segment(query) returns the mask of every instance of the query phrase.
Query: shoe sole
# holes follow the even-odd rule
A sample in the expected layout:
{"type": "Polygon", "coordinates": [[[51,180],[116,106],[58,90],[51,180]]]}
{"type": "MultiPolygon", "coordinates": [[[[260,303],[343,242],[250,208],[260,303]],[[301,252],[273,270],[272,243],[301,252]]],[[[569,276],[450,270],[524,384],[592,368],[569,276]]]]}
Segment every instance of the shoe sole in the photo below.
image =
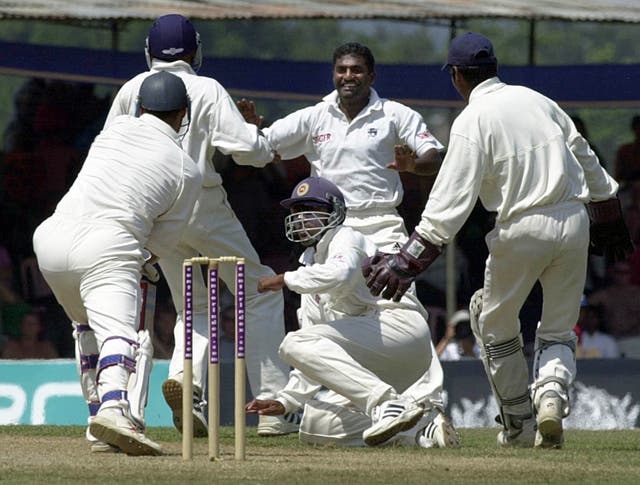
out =
{"type": "Polygon", "coordinates": [[[403,431],[406,431],[412,428],[417,424],[424,413],[423,409],[418,407],[409,411],[405,411],[405,416],[408,416],[408,421],[399,421],[396,425],[386,428],[378,433],[374,433],[362,438],[367,446],[376,446],[385,442],[397,434],[403,431]]]}
{"type": "Polygon", "coordinates": [[[554,417],[550,417],[546,419],[541,419],[538,423],[538,434],[540,438],[537,437],[535,446],[539,448],[554,448],[558,449],[561,448],[564,440],[563,435],[563,431],[562,420],[559,420],[554,417]]]}
{"type": "Polygon", "coordinates": [[[90,449],[91,453],[118,453],[122,450],[114,446],[107,443],[95,443],[90,446],[90,449]]]}
{"type": "MultiPolygon", "coordinates": [[[[172,411],[173,416],[172,417],[175,428],[182,434],[183,427],[182,416],[182,387],[181,383],[172,379],[169,379],[162,383],[162,391],[165,401],[172,411]]],[[[193,433],[195,438],[208,437],[208,428],[195,416],[193,416],[193,433]]]]}
{"type": "Polygon", "coordinates": [[[110,426],[106,423],[101,422],[97,416],[96,418],[90,425],[90,430],[93,436],[104,442],[117,448],[128,455],[135,456],[158,456],[162,455],[162,451],[157,448],[137,439],[133,436],[124,434],[122,429],[110,426]]]}
{"type": "Polygon", "coordinates": [[[257,435],[260,437],[268,437],[283,436],[291,434],[298,433],[299,429],[299,426],[292,425],[288,428],[285,426],[277,426],[267,425],[260,428],[258,425],[257,435]]]}
{"type": "Polygon", "coordinates": [[[460,441],[459,437],[457,433],[448,419],[449,418],[444,418],[445,420],[441,427],[443,439],[442,443],[438,441],[438,446],[441,448],[455,448],[460,446],[460,441]]]}

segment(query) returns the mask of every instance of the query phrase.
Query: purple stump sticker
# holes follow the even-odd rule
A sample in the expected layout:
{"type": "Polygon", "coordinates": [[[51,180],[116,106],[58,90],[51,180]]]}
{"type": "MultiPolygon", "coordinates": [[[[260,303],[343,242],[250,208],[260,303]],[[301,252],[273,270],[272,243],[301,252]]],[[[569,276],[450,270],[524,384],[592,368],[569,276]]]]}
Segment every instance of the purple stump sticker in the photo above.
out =
{"type": "Polygon", "coordinates": [[[219,328],[219,313],[218,290],[218,271],[217,266],[210,266],[209,271],[209,326],[210,352],[209,356],[211,364],[219,364],[219,338],[218,334],[219,328]]]}
{"type": "Polygon", "coordinates": [[[245,358],[245,267],[244,263],[237,263],[236,274],[236,358],[245,358]]]}
{"type": "Polygon", "coordinates": [[[186,264],[184,267],[184,358],[191,360],[193,357],[193,343],[192,339],[193,333],[193,268],[192,264],[186,264]]]}

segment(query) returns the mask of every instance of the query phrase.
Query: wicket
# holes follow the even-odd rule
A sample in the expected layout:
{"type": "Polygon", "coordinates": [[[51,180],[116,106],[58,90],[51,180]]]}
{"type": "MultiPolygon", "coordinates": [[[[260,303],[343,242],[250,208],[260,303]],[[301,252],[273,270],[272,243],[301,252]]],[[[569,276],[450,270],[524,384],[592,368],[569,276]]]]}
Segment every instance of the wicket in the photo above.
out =
{"type": "Polygon", "coordinates": [[[209,461],[220,460],[220,393],[219,336],[218,264],[236,264],[235,296],[236,338],[234,367],[235,373],[234,385],[235,389],[234,419],[235,437],[235,460],[245,460],[246,438],[246,425],[244,408],[246,397],[245,388],[246,384],[245,373],[245,259],[229,256],[215,258],[201,257],[186,259],[183,264],[183,279],[185,339],[182,408],[182,454],[184,462],[191,460],[193,455],[193,419],[192,415],[193,401],[193,273],[194,264],[199,270],[202,265],[207,265],[208,283],[209,359],[208,370],[208,451],[209,461]]]}

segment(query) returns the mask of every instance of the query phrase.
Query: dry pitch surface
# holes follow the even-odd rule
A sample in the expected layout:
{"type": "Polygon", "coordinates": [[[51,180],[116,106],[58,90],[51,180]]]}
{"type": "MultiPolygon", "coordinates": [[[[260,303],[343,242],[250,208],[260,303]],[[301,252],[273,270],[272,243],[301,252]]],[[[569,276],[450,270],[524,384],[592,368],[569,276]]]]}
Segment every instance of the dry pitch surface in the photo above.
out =
{"type": "Polygon", "coordinates": [[[196,439],[194,447],[194,459],[190,462],[182,461],[180,435],[171,428],[154,428],[147,435],[161,443],[166,453],[163,457],[131,457],[120,454],[91,454],[83,437],[84,428],[67,426],[0,426],[0,482],[5,483],[223,483],[298,483],[302,484],[369,483],[403,484],[408,483],[476,483],[497,484],[520,483],[601,483],[623,484],[640,483],[640,430],[618,431],[569,431],[565,433],[567,442],[563,450],[503,450],[494,445],[497,429],[460,429],[463,446],[458,449],[357,448],[313,447],[299,443],[296,436],[272,438],[257,438],[254,428],[249,428],[246,462],[236,462],[233,458],[233,428],[224,428],[222,438],[223,459],[219,462],[209,462],[207,456],[207,439],[196,439]]]}

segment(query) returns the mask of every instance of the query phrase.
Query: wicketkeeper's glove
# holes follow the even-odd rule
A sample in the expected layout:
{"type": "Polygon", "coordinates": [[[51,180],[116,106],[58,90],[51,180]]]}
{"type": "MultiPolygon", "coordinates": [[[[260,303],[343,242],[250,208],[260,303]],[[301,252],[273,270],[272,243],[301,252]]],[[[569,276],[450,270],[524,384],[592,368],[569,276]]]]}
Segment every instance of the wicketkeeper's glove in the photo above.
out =
{"type": "Polygon", "coordinates": [[[418,234],[414,232],[397,254],[387,254],[378,252],[372,257],[365,260],[362,267],[362,271],[368,287],[375,297],[381,294],[383,298],[398,302],[411,285],[417,276],[428,268],[441,252],[440,248],[427,241],[418,234]]]}
{"type": "Polygon", "coordinates": [[[612,262],[625,261],[629,255],[635,249],[622,214],[620,203],[618,197],[599,202],[591,202],[587,204],[587,209],[591,223],[590,228],[590,253],[595,255],[604,256],[612,262]]]}

